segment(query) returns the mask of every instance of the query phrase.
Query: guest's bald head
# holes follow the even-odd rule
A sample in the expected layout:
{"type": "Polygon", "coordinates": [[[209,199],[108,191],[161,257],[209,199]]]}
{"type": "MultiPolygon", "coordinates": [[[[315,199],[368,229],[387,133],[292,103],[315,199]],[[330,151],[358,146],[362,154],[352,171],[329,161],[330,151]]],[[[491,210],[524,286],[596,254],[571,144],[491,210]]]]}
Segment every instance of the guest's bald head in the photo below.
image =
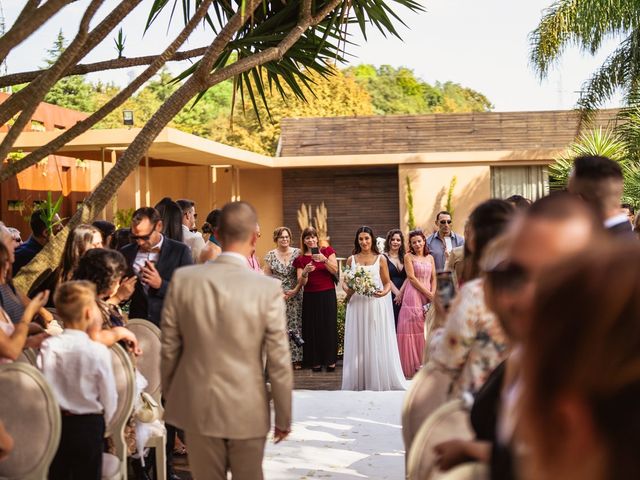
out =
{"type": "Polygon", "coordinates": [[[227,203],[223,208],[221,213],[217,232],[217,236],[223,245],[223,250],[233,244],[255,244],[256,238],[257,215],[255,209],[248,202],[239,201],[227,203]]]}

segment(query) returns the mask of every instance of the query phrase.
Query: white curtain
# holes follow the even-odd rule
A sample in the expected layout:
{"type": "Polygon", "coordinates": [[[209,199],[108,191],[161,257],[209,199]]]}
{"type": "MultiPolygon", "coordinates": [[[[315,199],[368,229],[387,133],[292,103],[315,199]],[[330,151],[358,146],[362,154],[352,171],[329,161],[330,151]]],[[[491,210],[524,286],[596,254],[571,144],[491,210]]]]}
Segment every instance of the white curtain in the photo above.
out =
{"type": "Polygon", "coordinates": [[[505,199],[513,195],[520,195],[530,200],[534,201],[548,194],[549,190],[548,173],[546,166],[526,166],[522,167],[491,167],[491,178],[492,198],[498,198],[505,199]]]}

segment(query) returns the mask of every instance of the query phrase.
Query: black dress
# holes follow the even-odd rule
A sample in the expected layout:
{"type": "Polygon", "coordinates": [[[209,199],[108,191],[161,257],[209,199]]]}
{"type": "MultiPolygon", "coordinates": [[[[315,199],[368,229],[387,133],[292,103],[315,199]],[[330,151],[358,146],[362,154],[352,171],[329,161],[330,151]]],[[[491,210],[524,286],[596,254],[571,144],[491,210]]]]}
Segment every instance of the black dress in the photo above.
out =
{"type": "MultiPolygon", "coordinates": [[[[400,272],[396,267],[387,254],[385,254],[387,261],[390,279],[395,286],[399,291],[403,284],[406,279],[406,272],[404,267],[400,272]]],[[[395,296],[392,292],[392,297],[394,314],[395,325],[397,329],[398,318],[401,307],[402,306],[395,303],[395,296]]]]}

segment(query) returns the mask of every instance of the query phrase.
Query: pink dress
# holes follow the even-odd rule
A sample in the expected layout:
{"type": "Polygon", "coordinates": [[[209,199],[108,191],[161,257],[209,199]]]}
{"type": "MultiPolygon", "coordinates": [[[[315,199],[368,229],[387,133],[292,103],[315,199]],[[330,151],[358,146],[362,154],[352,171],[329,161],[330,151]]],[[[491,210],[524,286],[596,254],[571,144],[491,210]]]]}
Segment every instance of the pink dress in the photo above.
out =
{"type": "MultiPolygon", "coordinates": [[[[424,306],[427,302],[426,297],[415,288],[412,284],[408,283],[405,288],[402,304],[399,315],[397,329],[397,336],[399,351],[403,372],[406,377],[411,377],[422,367],[422,357],[425,344],[424,329],[425,315],[424,306]]],[[[415,277],[430,290],[432,289],[431,282],[432,266],[431,262],[422,262],[412,261],[415,277]]]]}

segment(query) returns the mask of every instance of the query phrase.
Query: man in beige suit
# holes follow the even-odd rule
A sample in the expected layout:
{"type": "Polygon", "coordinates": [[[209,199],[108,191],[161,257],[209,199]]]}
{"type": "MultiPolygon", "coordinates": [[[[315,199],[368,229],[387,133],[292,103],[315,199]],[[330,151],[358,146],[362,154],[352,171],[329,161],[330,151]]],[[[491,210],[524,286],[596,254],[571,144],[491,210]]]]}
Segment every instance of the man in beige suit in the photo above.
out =
{"type": "Polygon", "coordinates": [[[191,469],[196,480],[226,480],[229,469],[234,480],[262,480],[262,462],[266,439],[270,426],[270,411],[262,358],[264,351],[275,411],[275,443],[283,440],[290,431],[293,376],[286,327],[285,306],[280,282],[249,270],[247,258],[255,248],[257,237],[255,228],[257,221],[255,210],[246,202],[232,202],[223,207],[217,237],[221,240],[223,252],[214,263],[183,268],[176,271],[172,279],[162,315],[162,357],[161,368],[163,395],[166,400],[165,421],[185,430],[191,469]]]}

